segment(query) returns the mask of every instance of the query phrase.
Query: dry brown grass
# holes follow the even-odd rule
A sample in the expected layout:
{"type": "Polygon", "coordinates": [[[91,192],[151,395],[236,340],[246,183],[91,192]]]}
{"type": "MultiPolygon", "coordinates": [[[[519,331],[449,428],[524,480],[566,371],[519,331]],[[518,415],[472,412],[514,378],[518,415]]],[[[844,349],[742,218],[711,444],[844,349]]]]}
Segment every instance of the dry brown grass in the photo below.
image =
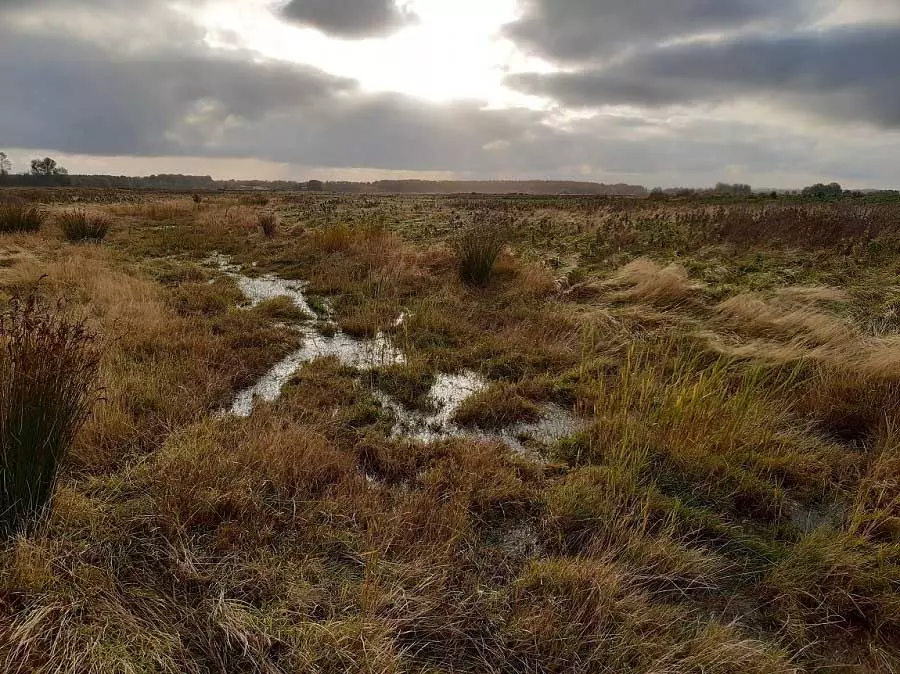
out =
{"type": "Polygon", "coordinates": [[[195,213],[197,206],[192,199],[186,198],[178,199],[153,200],[136,203],[116,204],[107,207],[108,211],[117,216],[149,220],[157,222],[188,217],[195,213]]]}
{"type": "Polygon", "coordinates": [[[807,303],[793,306],[765,300],[755,294],[743,294],[731,298],[719,304],[716,309],[735,329],[753,336],[766,338],[799,339],[804,340],[808,348],[824,345],[839,349],[844,347],[853,341],[856,335],[854,331],[846,322],[831,314],[826,313],[807,303]]]}
{"type": "Polygon", "coordinates": [[[467,426],[474,426],[484,429],[502,429],[519,422],[536,421],[540,416],[540,411],[537,405],[521,396],[511,384],[497,384],[486,389],[482,392],[472,396],[464,402],[456,412],[454,419],[457,423],[467,426]]]}
{"type": "Polygon", "coordinates": [[[257,220],[260,228],[265,236],[272,239],[277,234],[279,222],[276,214],[269,212],[260,212],[257,216],[257,220]]]}
{"type": "MultiPolygon", "coordinates": [[[[110,340],[101,365],[101,381],[105,400],[82,432],[73,457],[77,462],[97,468],[113,463],[119,458],[157,445],[171,428],[207,413],[226,397],[232,386],[264,368],[294,338],[269,332],[261,349],[253,345],[254,331],[260,329],[242,315],[239,320],[219,320],[219,333],[196,319],[179,317],[170,307],[162,288],[119,267],[109,252],[97,249],[83,249],[50,262],[28,262],[4,271],[2,278],[5,286],[18,289],[38,288],[46,295],[67,297],[74,306],[82,304],[89,308],[88,322],[110,340]],[[232,353],[230,345],[239,334],[246,345],[232,353]],[[272,338],[283,340],[272,352],[272,338]],[[147,365],[153,366],[154,376],[147,377],[147,365]],[[242,362],[241,353],[250,359],[242,362]]],[[[224,296],[234,298],[233,291],[224,296]]]]}
{"type": "Polygon", "coordinates": [[[608,283],[612,286],[632,286],[615,294],[613,299],[628,301],[641,301],[662,306],[672,306],[691,300],[704,288],[701,284],[691,283],[686,270],[676,264],[671,264],[663,268],[648,258],[640,258],[624,266],[608,283]]]}
{"type": "MultiPolygon", "coordinates": [[[[47,297],[65,296],[111,344],[101,366],[106,400],[77,439],[74,461],[63,476],[45,530],[0,548],[0,667],[11,672],[460,672],[629,671],[634,673],[888,671],[898,669],[897,628],[898,343],[891,331],[866,329],[870,317],[891,309],[892,257],[853,259],[837,253],[698,248],[751,235],[737,227],[757,217],[643,202],[502,200],[330,197],[326,218],[316,197],[272,195],[268,207],[299,227],[273,240],[258,235],[257,206],[218,196],[198,206],[179,198],[152,217],[147,204],[104,206],[118,219],[105,248],[74,247],[34,234],[3,237],[1,294],[36,286],[47,297]],[[302,366],[275,403],[260,404],[249,419],[217,418],[216,412],[296,344],[296,334],[275,324],[300,318],[281,300],[245,311],[233,281],[197,264],[214,249],[230,253],[248,270],[310,281],[310,295],[329,295],[337,321],[359,335],[383,330],[407,356],[407,364],[362,375],[331,357],[302,366]],[[422,444],[395,437],[375,389],[419,408],[437,373],[474,369],[493,385],[463,408],[474,423],[496,426],[534,414],[534,403],[552,400],[578,409],[588,426],[538,459],[514,456],[503,444],[462,439],[422,444]],[[486,208],[510,223],[510,242],[487,288],[471,289],[460,283],[451,246],[459,214],[486,208]],[[558,293],[554,271],[591,292],[558,293]],[[673,259],[676,250],[683,268],[649,261],[673,259]],[[616,275],[623,259],[639,258],[616,275]]],[[[857,229],[829,218],[831,236],[857,229]]]]}

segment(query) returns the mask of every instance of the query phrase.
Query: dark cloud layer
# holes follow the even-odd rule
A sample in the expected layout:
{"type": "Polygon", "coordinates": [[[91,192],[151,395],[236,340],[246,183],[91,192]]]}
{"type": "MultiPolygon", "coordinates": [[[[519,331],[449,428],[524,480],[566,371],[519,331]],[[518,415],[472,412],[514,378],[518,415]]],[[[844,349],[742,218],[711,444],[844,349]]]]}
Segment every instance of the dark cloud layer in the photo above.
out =
{"type": "Polygon", "coordinates": [[[179,51],[150,49],[121,55],[74,38],[53,37],[54,50],[34,36],[0,30],[0,90],[19,92],[0,107],[0,138],[15,139],[14,146],[47,148],[72,154],[163,156],[249,157],[312,166],[460,172],[476,176],[508,175],[535,176],[566,175],[590,165],[625,174],[659,170],[689,172],[711,171],[723,160],[759,168],[796,162],[810,153],[806,146],[788,151],[785,143],[776,158],[745,129],[745,142],[733,143],[727,130],[701,139],[695,127],[662,139],[657,128],[652,143],[633,133],[647,125],[633,120],[587,120],[564,129],[547,124],[544,113],[528,110],[484,110],[474,101],[435,105],[398,94],[365,94],[352,81],[330,76],[314,69],[274,62],[255,62],[239,54],[227,58],[200,45],[179,51]],[[26,63],[6,57],[26,49],[35,55],[26,63]]]}
{"type": "MultiPolygon", "coordinates": [[[[538,8],[548,16],[541,39],[520,37],[523,43],[572,65],[568,73],[519,75],[510,81],[518,87],[558,99],[561,109],[627,103],[644,109],[627,118],[609,114],[562,123],[549,112],[525,109],[485,109],[480,102],[430,103],[399,94],[365,92],[354,80],[333,76],[315,68],[259,58],[259,54],[209,47],[205,31],[183,13],[170,11],[167,0],[124,3],[115,0],[0,0],[0,146],[95,156],[245,158],[335,169],[450,171],[473,177],[601,177],[603,173],[635,182],[698,183],[781,173],[827,179],[898,176],[895,154],[900,138],[830,135],[827,142],[780,124],[777,118],[750,123],[711,117],[695,107],[745,97],[808,110],[837,119],[861,120],[900,128],[896,73],[900,35],[892,26],[805,32],[793,28],[810,5],[794,0],[790,11],[765,0],[738,0],[733,4],[672,0],[672,5],[636,0],[629,3],[532,1],[529,15],[511,31],[526,34],[538,8]],[[597,40],[577,42],[570,31],[573,17],[596,27],[596,7],[608,8],[597,40]],[[662,45],[661,41],[694,31],[726,30],[720,40],[662,45]],[[652,110],[675,105],[689,111],[674,122],[652,110]],[[640,20],[653,7],[659,13],[653,21],[640,20]]],[[[391,3],[338,3],[291,3],[300,20],[332,34],[356,38],[385,32],[405,20],[391,3]]]]}
{"type": "Polygon", "coordinates": [[[18,147],[43,147],[74,154],[237,156],[322,166],[436,170],[500,170],[514,167],[522,144],[530,137],[551,134],[543,130],[541,114],[530,111],[483,111],[478,103],[433,104],[396,94],[365,94],[354,81],[325,74],[317,69],[278,62],[254,60],[243,54],[224,55],[198,43],[189,48],[145,48],[126,53],[110,51],[86,40],[43,33],[25,34],[0,26],[0,91],[17,92],[0,106],[0,137],[18,147]],[[31,54],[28,59],[12,58],[23,53],[31,54]]]}
{"type": "Polygon", "coordinates": [[[551,96],[567,105],[588,106],[627,104],[649,107],[723,102],[738,99],[769,100],[832,119],[865,121],[888,127],[900,127],[900,26],[870,25],[785,35],[754,35],[710,42],[696,42],[650,49],[607,66],[565,73],[520,75],[511,79],[511,83],[533,93],[551,96]]]}
{"type": "Polygon", "coordinates": [[[393,0],[291,0],[282,10],[283,16],[292,21],[307,25],[336,36],[350,38],[358,38],[385,35],[411,22],[413,18],[410,14],[400,9],[393,0]]]}
{"type": "Polygon", "coordinates": [[[790,26],[817,16],[826,8],[834,4],[833,0],[664,0],[525,0],[525,11],[522,18],[507,28],[507,35],[526,48],[553,61],[581,61],[613,55],[624,49],[633,49],[666,40],[718,31],[731,31],[740,29],[790,26]]]}

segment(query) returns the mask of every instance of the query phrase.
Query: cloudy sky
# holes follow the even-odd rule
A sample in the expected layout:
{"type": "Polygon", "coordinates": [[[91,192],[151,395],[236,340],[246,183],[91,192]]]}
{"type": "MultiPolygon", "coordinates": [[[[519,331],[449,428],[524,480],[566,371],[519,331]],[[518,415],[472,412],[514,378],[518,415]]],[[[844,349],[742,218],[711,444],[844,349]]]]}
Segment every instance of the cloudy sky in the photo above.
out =
{"type": "Polygon", "coordinates": [[[672,186],[741,181],[768,187],[791,187],[835,179],[851,187],[899,187],[900,177],[900,0],[0,0],[0,144],[21,171],[33,155],[53,154],[73,172],[142,174],[164,172],[211,174],[216,177],[305,179],[454,178],[562,178],[672,186]]]}

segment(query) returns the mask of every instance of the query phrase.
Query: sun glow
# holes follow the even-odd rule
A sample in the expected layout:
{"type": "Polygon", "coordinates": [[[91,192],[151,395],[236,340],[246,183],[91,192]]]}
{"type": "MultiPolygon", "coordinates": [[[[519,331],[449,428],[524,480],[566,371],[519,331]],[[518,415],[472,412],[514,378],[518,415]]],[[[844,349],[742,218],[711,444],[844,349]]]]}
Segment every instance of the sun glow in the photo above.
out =
{"type": "Polygon", "coordinates": [[[545,64],[534,62],[501,35],[502,26],[517,17],[517,3],[513,0],[412,0],[404,4],[419,18],[416,23],[386,37],[357,40],[336,39],[309,28],[286,24],[275,17],[264,2],[253,11],[227,3],[212,3],[199,18],[209,30],[208,42],[217,47],[250,50],[266,57],[311,65],[330,73],[355,79],[364,90],[375,92],[397,92],[436,102],[464,99],[481,100],[492,106],[535,105],[531,98],[507,89],[502,82],[509,72],[546,69],[545,64]]]}

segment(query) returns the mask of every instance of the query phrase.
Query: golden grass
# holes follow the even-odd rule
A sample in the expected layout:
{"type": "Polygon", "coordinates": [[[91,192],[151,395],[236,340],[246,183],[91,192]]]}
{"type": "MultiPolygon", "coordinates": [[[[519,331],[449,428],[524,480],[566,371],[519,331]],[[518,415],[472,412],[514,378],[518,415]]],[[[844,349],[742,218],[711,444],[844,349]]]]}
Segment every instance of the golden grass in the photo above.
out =
{"type": "Polygon", "coordinates": [[[490,387],[481,392],[470,397],[461,405],[454,416],[454,421],[465,426],[474,426],[484,429],[501,429],[520,422],[536,421],[540,416],[540,410],[537,405],[521,396],[511,384],[498,384],[490,387]]]}
{"type": "Polygon", "coordinates": [[[766,301],[757,295],[744,294],[733,297],[721,303],[716,307],[716,311],[739,330],[757,337],[796,338],[806,340],[809,348],[824,344],[837,348],[845,346],[855,338],[854,331],[848,324],[832,314],[825,313],[810,305],[809,301],[818,293],[819,289],[803,289],[811,291],[812,295],[794,290],[789,297],[808,300],[799,306],[786,306],[766,301]]]}
{"type": "Polygon", "coordinates": [[[648,258],[640,258],[625,265],[608,283],[613,286],[626,285],[630,287],[615,294],[613,299],[631,301],[643,301],[663,306],[671,306],[685,302],[696,296],[703,288],[702,284],[691,283],[686,270],[674,263],[663,268],[648,258]]]}
{"type": "Polygon", "coordinates": [[[198,207],[192,199],[184,198],[174,199],[154,200],[135,203],[115,204],[107,207],[108,211],[114,215],[140,219],[145,219],[157,222],[192,216],[198,207]]]}
{"type": "Polygon", "coordinates": [[[304,223],[270,240],[258,232],[258,205],[223,196],[198,205],[181,198],[102,206],[116,221],[106,247],[75,247],[39,234],[5,236],[0,245],[0,296],[31,287],[58,298],[111,341],[100,370],[106,397],[78,438],[44,530],[0,548],[0,667],[11,672],[379,671],[392,672],[630,671],[635,673],[889,671],[900,668],[897,615],[900,345],[891,331],[866,327],[890,308],[893,257],[853,257],[834,251],[713,249],[712,220],[741,224],[743,216],[670,204],[505,200],[330,197],[325,218],[318,197],[272,194],[268,205],[283,223],[304,223]],[[218,418],[215,412],[297,344],[295,310],[279,299],[247,311],[233,281],[196,263],[215,249],[230,253],[249,270],[309,281],[311,295],[329,296],[338,323],[357,335],[384,331],[407,356],[407,364],[362,374],[330,358],[303,365],[276,402],[259,405],[249,419],[218,418]],[[552,400],[579,411],[587,428],[551,447],[543,459],[517,457],[502,444],[461,439],[422,444],[395,437],[375,390],[421,409],[436,374],[474,369],[492,385],[463,406],[461,421],[495,428],[534,415],[536,403],[552,400]],[[487,207],[510,221],[508,246],[485,289],[460,284],[452,248],[455,214],[487,207]],[[561,293],[557,273],[582,290],[561,293]]]}
{"type": "MultiPolygon", "coordinates": [[[[99,468],[123,456],[156,445],[175,424],[200,417],[225,398],[235,381],[247,376],[247,367],[257,373],[272,357],[272,346],[264,346],[256,356],[253,343],[242,349],[255,362],[242,363],[229,347],[230,331],[247,339],[254,327],[246,321],[220,321],[222,335],[213,334],[214,327],[175,314],[161,287],[121,267],[105,249],[81,249],[46,263],[29,261],[3,271],[3,284],[15,289],[39,288],[43,294],[68,298],[72,310],[86,314],[90,325],[103,332],[110,344],[101,362],[101,384],[105,397],[81,435],[75,451],[75,462],[99,468]],[[148,366],[154,369],[152,378],[147,376],[148,366]]],[[[283,334],[275,355],[294,339],[283,334]]],[[[226,290],[226,298],[234,299],[234,293],[226,290]]],[[[269,341],[276,332],[265,336],[269,341]]]]}

